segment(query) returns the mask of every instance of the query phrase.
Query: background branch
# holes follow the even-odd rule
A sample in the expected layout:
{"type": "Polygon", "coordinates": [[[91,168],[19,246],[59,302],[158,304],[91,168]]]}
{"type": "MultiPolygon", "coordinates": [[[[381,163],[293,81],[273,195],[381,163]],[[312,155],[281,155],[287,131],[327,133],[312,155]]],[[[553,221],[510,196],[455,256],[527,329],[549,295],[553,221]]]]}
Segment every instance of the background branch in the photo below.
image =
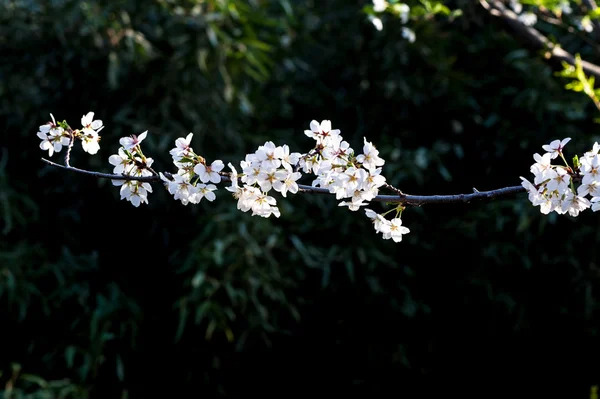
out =
{"type": "MultiPolygon", "coordinates": [[[[596,38],[600,38],[600,22],[596,19],[592,19],[592,23],[594,27],[594,33],[596,38]]],[[[595,0],[583,0],[582,3],[591,11],[595,10],[597,7],[595,0]]]]}
{"type": "MultiPolygon", "coordinates": [[[[563,61],[574,66],[576,61],[574,56],[549,40],[549,39],[534,28],[524,24],[518,19],[518,15],[509,9],[501,2],[497,0],[480,0],[480,3],[490,14],[498,17],[505,21],[518,35],[524,39],[534,48],[540,50],[546,50],[545,57],[550,59],[554,59],[558,61],[563,61]]],[[[593,76],[600,77],[600,66],[581,60],[583,70],[588,74],[593,76]]]]}

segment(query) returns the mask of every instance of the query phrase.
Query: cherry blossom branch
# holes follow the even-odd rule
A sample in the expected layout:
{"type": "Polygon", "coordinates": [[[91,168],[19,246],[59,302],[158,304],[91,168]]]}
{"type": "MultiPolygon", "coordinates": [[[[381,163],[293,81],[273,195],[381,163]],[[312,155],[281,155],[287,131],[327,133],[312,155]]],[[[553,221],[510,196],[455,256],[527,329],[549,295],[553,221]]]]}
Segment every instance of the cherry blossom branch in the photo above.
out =
{"type": "MultiPolygon", "coordinates": [[[[104,173],[92,171],[81,169],[68,165],[62,165],[51,161],[41,157],[41,160],[51,166],[60,168],[82,174],[99,178],[118,180],[150,182],[148,183],[162,181],[158,174],[151,176],[138,176],[124,175],[104,173]]],[[[172,176],[167,172],[163,174],[169,178],[172,176]]]]}
{"type": "MultiPolygon", "coordinates": [[[[480,4],[492,15],[496,16],[502,19],[522,37],[532,44],[531,45],[537,49],[546,50],[545,57],[554,59],[559,61],[563,61],[573,66],[576,64],[576,58],[571,54],[549,40],[549,39],[534,28],[526,25],[518,19],[518,15],[509,9],[501,2],[497,0],[480,0],[480,4]]],[[[594,64],[587,61],[582,60],[581,65],[584,71],[588,74],[596,77],[600,77],[600,66],[594,64]]]]}
{"type": "MultiPolygon", "coordinates": [[[[490,199],[524,192],[527,190],[522,186],[513,186],[487,191],[479,191],[475,189],[473,193],[467,194],[441,195],[411,195],[407,194],[391,195],[378,195],[370,201],[372,202],[395,203],[416,206],[420,206],[426,204],[433,204],[468,203],[475,200],[490,199]]],[[[148,176],[137,176],[113,174],[90,171],[70,166],[61,165],[41,157],[41,160],[51,166],[98,178],[117,180],[138,181],[152,183],[164,181],[158,175],[148,176]]],[[[299,184],[298,187],[300,192],[315,194],[325,194],[332,195],[328,189],[299,184]]],[[[221,173],[223,180],[227,181],[231,181],[228,173],[221,173]]],[[[161,172],[168,178],[172,178],[171,174],[167,172],[161,172]]]]}
{"type": "MultiPolygon", "coordinates": [[[[223,172],[224,164],[222,160],[216,159],[209,165],[206,159],[194,151],[191,145],[193,133],[175,140],[175,147],[169,151],[178,173],[157,173],[152,167],[153,159],[144,155],[140,144],[146,138],[148,131],[120,139],[118,153],[110,156],[107,161],[114,166],[112,174],[91,171],[72,167],[69,160],[74,139],[81,139],[83,151],[93,154],[98,153],[100,137],[97,132],[105,128],[101,120],[94,120],[94,113],[90,112],[81,118],[82,129],[72,130],[66,122],[56,122],[52,115],[52,121],[40,126],[36,136],[42,140],[39,148],[51,154],[61,151],[63,145],[68,147],[64,165],[42,158],[43,162],[51,166],[98,178],[111,179],[114,186],[119,186],[120,196],[136,207],[148,202],[148,194],[154,192],[150,183],[160,182],[176,200],[180,200],[183,205],[199,203],[203,198],[211,202],[216,199],[217,184],[225,181],[232,184],[224,188],[237,200],[237,209],[261,217],[280,216],[277,200],[268,193],[273,190],[280,193],[283,197],[300,192],[307,193],[334,195],[340,204],[351,211],[363,210],[365,215],[372,221],[375,231],[382,234],[383,239],[401,242],[403,236],[411,231],[402,224],[401,215],[407,206],[418,206],[435,203],[465,203],[481,199],[489,199],[531,190],[531,183],[483,192],[473,189],[473,193],[449,195],[410,195],[389,184],[381,173],[385,160],[381,158],[375,146],[364,137],[362,151],[357,155],[349,143],[343,140],[339,129],[332,129],[330,120],[311,121],[309,129],[303,133],[316,141],[315,147],[307,153],[291,152],[288,145],[277,146],[269,140],[238,163],[243,173],[239,173],[231,162],[227,165],[232,172],[223,172]],[[380,214],[367,207],[371,201],[395,205],[380,214]],[[307,174],[313,173],[316,177],[311,186],[298,184],[298,180],[302,177],[301,171],[307,174]],[[397,195],[379,195],[379,188],[386,188],[397,195]]],[[[569,199],[569,212],[575,207],[569,199]]],[[[561,151],[565,143],[557,142],[561,151]]]]}
{"type": "MultiPolygon", "coordinates": [[[[426,204],[433,204],[468,203],[475,200],[490,199],[502,196],[525,192],[527,190],[522,186],[513,186],[487,191],[479,191],[475,189],[473,193],[467,194],[439,195],[411,195],[407,194],[399,195],[378,195],[370,201],[374,202],[395,203],[416,206],[420,206],[426,204]]],[[[307,193],[330,194],[329,190],[323,188],[299,185],[300,190],[307,193]]]]}

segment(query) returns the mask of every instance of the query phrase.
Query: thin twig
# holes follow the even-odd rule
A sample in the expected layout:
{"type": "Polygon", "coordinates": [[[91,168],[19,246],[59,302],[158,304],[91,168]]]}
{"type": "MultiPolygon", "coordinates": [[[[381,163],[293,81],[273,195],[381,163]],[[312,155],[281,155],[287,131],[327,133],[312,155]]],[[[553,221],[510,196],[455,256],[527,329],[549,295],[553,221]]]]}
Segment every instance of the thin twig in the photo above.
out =
{"type": "MultiPolygon", "coordinates": [[[[420,206],[426,204],[442,203],[446,204],[453,203],[467,203],[475,200],[488,199],[525,192],[525,188],[521,186],[513,186],[487,191],[478,191],[468,194],[444,195],[410,195],[406,194],[392,195],[379,195],[372,199],[371,202],[399,203],[407,205],[420,206]]],[[[98,178],[103,178],[115,180],[132,180],[146,182],[163,182],[159,176],[150,176],[142,177],[126,175],[111,174],[95,172],[58,164],[43,158],[41,160],[52,166],[98,178]]],[[[330,194],[328,189],[303,185],[298,185],[300,191],[305,193],[324,194],[330,194]]],[[[164,175],[171,179],[171,174],[163,172],[164,175]]],[[[227,177],[223,177],[223,181],[232,181],[227,177]]]]}
{"type": "Polygon", "coordinates": [[[72,129],[69,128],[68,130],[69,134],[69,142],[65,155],[65,164],[68,166],[66,167],[70,167],[70,158],[71,152],[74,142],[74,135],[72,129]]]}
{"type": "MultiPolygon", "coordinates": [[[[426,204],[442,203],[446,204],[453,203],[467,203],[476,200],[487,199],[491,199],[502,196],[525,192],[525,188],[521,186],[512,186],[483,192],[479,191],[469,194],[443,195],[379,195],[370,201],[374,202],[399,203],[408,205],[419,206],[426,204]]],[[[299,185],[300,190],[307,193],[330,194],[329,189],[299,185]]]]}
{"type": "Polygon", "coordinates": [[[400,195],[405,195],[401,190],[387,183],[385,183],[384,186],[385,187],[390,190],[395,192],[400,195]]]}
{"type": "MultiPolygon", "coordinates": [[[[52,166],[91,176],[98,178],[103,178],[117,180],[129,180],[145,182],[157,182],[161,181],[161,177],[157,175],[149,176],[136,176],[126,175],[110,174],[91,171],[80,169],[75,167],[62,165],[43,158],[41,160],[52,166]]],[[[166,177],[170,178],[172,176],[168,173],[163,173],[166,177]]]]}

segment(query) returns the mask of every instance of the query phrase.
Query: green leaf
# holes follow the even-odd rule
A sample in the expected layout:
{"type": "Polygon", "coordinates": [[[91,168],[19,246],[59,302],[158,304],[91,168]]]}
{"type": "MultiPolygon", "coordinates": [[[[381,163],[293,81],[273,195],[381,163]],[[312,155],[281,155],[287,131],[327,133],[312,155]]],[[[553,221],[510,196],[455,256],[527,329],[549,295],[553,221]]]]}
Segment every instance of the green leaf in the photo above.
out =
{"type": "Polygon", "coordinates": [[[117,374],[119,381],[123,382],[124,380],[124,365],[121,356],[118,354],[117,353],[116,360],[116,367],[117,374]]]}
{"type": "Polygon", "coordinates": [[[76,348],[74,346],[70,345],[65,350],[65,358],[67,365],[67,366],[70,370],[72,367],[73,369],[76,352],[76,348]]]}
{"type": "Polygon", "coordinates": [[[179,342],[185,330],[188,314],[189,310],[188,312],[187,306],[186,306],[184,301],[181,301],[178,324],[174,340],[175,342],[179,342]]]}
{"type": "Polygon", "coordinates": [[[211,320],[206,330],[206,332],[205,336],[206,340],[211,340],[213,334],[217,326],[217,324],[216,320],[211,320]]]}
{"type": "Polygon", "coordinates": [[[20,379],[24,381],[30,382],[37,385],[42,388],[46,388],[49,384],[43,379],[41,377],[29,374],[21,374],[20,379]]]}

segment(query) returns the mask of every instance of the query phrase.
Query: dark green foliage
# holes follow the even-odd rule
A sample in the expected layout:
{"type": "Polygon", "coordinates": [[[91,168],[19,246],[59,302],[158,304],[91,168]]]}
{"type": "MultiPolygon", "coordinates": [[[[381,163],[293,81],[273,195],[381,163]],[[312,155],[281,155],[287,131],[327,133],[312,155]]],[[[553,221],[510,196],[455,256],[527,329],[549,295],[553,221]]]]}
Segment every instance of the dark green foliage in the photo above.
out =
{"type": "MultiPolygon", "coordinates": [[[[0,318],[3,334],[0,386],[5,397],[26,398],[146,397],[160,393],[178,398],[185,389],[204,396],[310,392],[404,393],[420,382],[412,377],[462,376],[455,381],[508,367],[514,375],[532,368],[551,373],[548,359],[555,359],[574,389],[585,390],[598,378],[599,366],[575,361],[580,354],[598,355],[598,263],[596,252],[598,216],[589,210],[577,218],[540,215],[524,196],[460,205],[432,205],[405,210],[402,222],[412,230],[402,243],[381,240],[363,213],[340,208],[333,197],[301,195],[278,199],[283,216],[266,220],[237,211],[229,193],[219,189],[216,202],[184,207],[156,184],[149,205],[136,208],[121,200],[111,183],[43,166],[36,130],[50,115],[78,127],[80,116],[92,110],[105,123],[99,155],[89,156],[76,146],[71,160],[75,167],[110,172],[107,157],[117,151],[119,137],[150,130],[143,151],[155,159],[155,170],[174,171],[168,151],[176,139],[193,132],[193,149],[208,159],[236,163],[267,140],[290,145],[293,151],[308,151],[312,143],[303,133],[312,119],[329,119],[358,152],[365,136],[380,149],[388,182],[411,194],[452,194],[519,185],[519,176],[528,177],[533,153],[555,138],[573,137],[566,152],[571,156],[588,150],[596,139],[596,109],[584,95],[567,91],[555,67],[528,50],[473,1],[447,2],[464,13],[452,22],[441,16],[412,23],[418,39],[413,45],[402,38],[400,21],[384,18],[384,31],[376,32],[362,11],[365,1],[96,1],[14,1],[0,3],[0,318]]],[[[599,60],[585,42],[571,41],[573,49],[592,62],[599,60]]],[[[422,393],[438,387],[425,384],[422,393]]]]}

